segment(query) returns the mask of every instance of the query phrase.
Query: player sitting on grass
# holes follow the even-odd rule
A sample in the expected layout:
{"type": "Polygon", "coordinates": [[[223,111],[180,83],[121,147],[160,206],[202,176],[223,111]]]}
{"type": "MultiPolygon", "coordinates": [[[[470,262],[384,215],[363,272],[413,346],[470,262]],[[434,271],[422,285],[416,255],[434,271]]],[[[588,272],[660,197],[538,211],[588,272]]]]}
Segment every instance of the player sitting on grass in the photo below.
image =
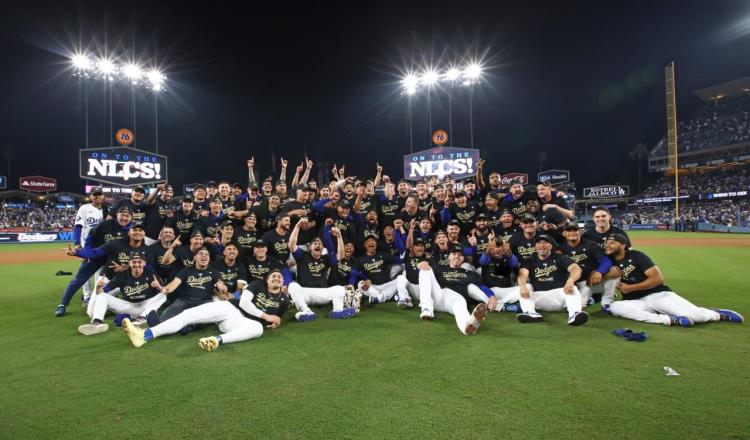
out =
{"type": "MultiPolygon", "coordinates": [[[[446,268],[435,263],[433,268],[427,261],[418,263],[419,273],[419,294],[421,313],[420,318],[424,320],[434,320],[434,311],[446,312],[453,315],[460,331],[466,335],[474,335],[486,317],[488,305],[482,302],[476,306],[471,315],[468,313],[466,299],[469,295],[469,285],[479,284],[479,277],[476,272],[462,267],[464,260],[463,249],[462,245],[454,244],[451,248],[449,256],[449,264],[446,268]]],[[[490,290],[486,289],[491,302],[490,307],[496,307],[494,296],[490,290]]]]}
{"type": "Polygon", "coordinates": [[[330,267],[335,267],[339,258],[344,258],[344,245],[341,233],[338,228],[324,225],[323,233],[328,254],[323,255],[323,240],[319,237],[314,237],[309,244],[309,252],[297,246],[299,231],[309,223],[307,217],[301,217],[290,234],[288,245],[289,249],[297,263],[297,281],[289,283],[288,291],[298,311],[294,317],[301,322],[315,320],[316,314],[310,310],[309,305],[321,305],[332,303],[332,310],[329,314],[329,318],[338,319],[350,318],[355,313],[353,308],[344,308],[344,301],[347,293],[343,286],[329,286],[327,274],[330,267]],[[336,237],[338,244],[336,252],[330,236],[336,237]]]}
{"type": "Polygon", "coordinates": [[[172,318],[157,325],[144,330],[136,326],[126,318],[123,322],[123,330],[129,338],[134,347],[140,347],[158,337],[176,333],[186,326],[198,324],[217,324],[222,335],[200,338],[198,344],[202,349],[210,352],[216,350],[219,345],[243,341],[261,337],[264,324],[271,328],[277,328],[281,323],[281,318],[289,306],[289,297],[281,291],[283,283],[281,270],[275,269],[269,273],[266,282],[254,281],[241,293],[229,294],[223,292],[222,296],[224,300],[214,301],[188,309],[172,318]]]}
{"type": "Polygon", "coordinates": [[[162,285],[160,280],[152,271],[144,269],[145,263],[143,254],[139,252],[131,252],[129,256],[129,270],[117,274],[105,285],[104,280],[99,280],[96,293],[90,299],[93,303],[90,323],[79,326],[78,331],[85,335],[90,335],[103,332],[108,330],[108,325],[103,322],[104,317],[108,309],[118,314],[127,314],[133,317],[138,317],[137,322],[146,322],[146,317],[151,315],[155,318],[156,311],[167,299],[166,295],[161,293],[162,285]],[[119,288],[122,299],[106,293],[119,288]]]}
{"type": "Polygon", "coordinates": [[[606,239],[605,248],[615,267],[619,268],[621,281],[616,287],[622,294],[624,300],[612,302],[609,309],[612,315],[643,322],[689,327],[697,323],[712,321],[722,321],[740,323],[744,321],[742,315],[728,309],[709,309],[697,306],[675,293],[667,286],[662,283],[664,279],[661,271],[645,253],[630,249],[628,237],[615,233],[606,239]]]}

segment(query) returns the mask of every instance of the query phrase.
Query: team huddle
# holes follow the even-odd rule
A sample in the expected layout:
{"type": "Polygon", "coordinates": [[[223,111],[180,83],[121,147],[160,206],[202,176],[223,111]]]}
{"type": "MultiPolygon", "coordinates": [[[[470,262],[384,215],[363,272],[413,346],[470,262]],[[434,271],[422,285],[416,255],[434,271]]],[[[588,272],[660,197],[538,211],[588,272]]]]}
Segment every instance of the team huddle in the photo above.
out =
{"type": "Polygon", "coordinates": [[[669,289],[658,266],[645,253],[632,249],[628,234],[611,224],[611,216],[605,208],[594,211],[594,227],[582,231],[563,193],[540,181],[534,189],[516,181],[503,188],[499,173],[492,171],[484,182],[484,160],[478,163],[476,177],[459,182],[433,177],[412,184],[403,179],[393,183],[377,163],[373,179],[359,179],[334,166],[332,182],[324,186],[309,178],[314,163],[307,158],[296,168],[289,190],[286,183],[287,161],[282,159],[279,180],[256,181],[253,159],[248,160],[248,186],[223,181],[196,186],[193,193],[175,199],[172,187],[161,183],[147,198],[143,187],[134,188],[131,197],[107,208],[101,189],[91,190],[91,203],[81,206],[75,221],[74,244],[66,249],[68,255],[83,258],[80,268],[67,287],[54,315],[63,317],[74,295],[80,288],[90,321],[78,328],[85,336],[109,330],[104,315],[110,310],[134,346],[139,347],[156,338],[180,332],[184,334],[215,323],[221,334],[199,339],[199,347],[211,352],[221,345],[260,337],[265,328],[279,328],[287,311],[293,308],[296,321],[305,322],[318,318],[310,306],[330,306],[329,319],[350,319],[363,311],[363,302],[373,305],[394,300],[400,308],[419,307],[421,320],[434,320],[438,311],[452,315],[461,334],[474,335],[491,312],[514,313],[519,323],[542,322],[542,312],[567,312],[569,326],[583,326],[590,318],[585,309],[599,302],[604,313],[638,321],[686,327],[710,321],[744,322],[743,316],[731,310],[698,307],[669,289]]]}

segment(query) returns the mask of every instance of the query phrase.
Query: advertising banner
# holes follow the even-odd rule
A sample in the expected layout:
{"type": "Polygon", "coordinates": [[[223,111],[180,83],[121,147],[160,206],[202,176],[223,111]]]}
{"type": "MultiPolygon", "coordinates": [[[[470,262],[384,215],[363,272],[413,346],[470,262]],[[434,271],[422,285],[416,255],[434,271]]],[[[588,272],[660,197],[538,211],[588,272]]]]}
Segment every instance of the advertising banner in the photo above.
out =
{"type": "Polygon", "coordinates": [[[19,188],[23,190],[35,192],[46,192],[55,191],[57,188],[57,181],[53,178],[41,176],[27,176],[19,178],[19,188]]]}
{"type": "Polygon", "coordinates": [[[548,183],[551,185],[566,183],[570,181],[570,172],[567,170],[548,170],[537,174],[538,181],[548,183]]]}
{"type": "Polygon", "coordinates": [[[167,181],[167,157],[147,151],[128,147],[113,147],[109,148],[99,148],[83,149],[79,151],[80,165],[80,178],[116,185],[131,187],[159,183],[167,181]]]}
{"type": "Polygon", "coordinates": [[[435,176],[441,179],[448,176],[455,180],[471,177],[477,173],[475,167],[479,160],[479,150],[473,149],[449,147],[439,147],[404,155],[403,159],[405,179],[414,181],[435,176]]]}
{"type": "Polygon", "coordinates": [[[629,195],[629,186],[625,185],[605,185],[601,186],[584,188],[583,193],[583,197],[588,198],[607,198],[624,197],[629,195]]]}

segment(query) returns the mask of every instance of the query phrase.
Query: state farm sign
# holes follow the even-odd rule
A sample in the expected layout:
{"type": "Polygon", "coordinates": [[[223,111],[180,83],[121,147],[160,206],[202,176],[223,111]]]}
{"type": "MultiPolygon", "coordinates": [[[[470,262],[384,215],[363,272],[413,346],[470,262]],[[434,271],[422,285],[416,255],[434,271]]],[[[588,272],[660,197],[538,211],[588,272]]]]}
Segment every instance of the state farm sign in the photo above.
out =
{"type": "Polygon", "coordinates": [[[35,192],[44,192],[55,191],[57,188],[57,183],[56,179],[42,176],[28,176],[19,178],[19,189],[35,192]]]}
{"type": "Polygon", "coordinates": [[[524,173],[509,173],[501,176],[501,185],[507,186],[512,184],[511,183],[517,180],[522,185],[527,185],[529,180],[528,174],[524,173]]]}
{"type": "Polygon", "coordinates": [[[167,157],[147,151],[126,147],[114,147],[110,148],[80,149],[80,178],[122,186],[139,186],[167,181],[167,157]]]}

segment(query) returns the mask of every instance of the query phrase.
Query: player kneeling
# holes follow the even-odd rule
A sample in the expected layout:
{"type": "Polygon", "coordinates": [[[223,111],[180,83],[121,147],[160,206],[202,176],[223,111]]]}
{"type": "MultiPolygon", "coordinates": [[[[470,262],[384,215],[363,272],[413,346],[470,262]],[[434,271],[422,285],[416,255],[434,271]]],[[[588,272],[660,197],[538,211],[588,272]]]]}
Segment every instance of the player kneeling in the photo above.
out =
{"type": "Polygon", "coordinates": [[[162,286],[157,276],[150,271],[145,269],[144,255],[138,251],[129,253],[129,270],[116,274],[114,278],[105,285],[102,281],[97,286],[96,294],[90,297],[91,323],[79,326],[78,331],[85,335],[90,335],[103,332],[108,330],[108,325],[103,322],[104,317],[108,309],[118,314],[127,314],[133,317],[138,317],[138,322],[145,322],[146,318],[151,312],[155,312],[167,299],[166,295],[161,292],[162,286]],[[118,288],[122,295],[122,299],[107,293],[118,288]]]}
{"type": "Polygon", "coordinates": [[[199,339],[199,347],[207,351],[214,351],[219,345],[243,341],[260,337],[263,332],[263,323],[273,329],[281,325],[281,316],[288,310],[289,298],[282,292],[283,278],[281,270],[275,269],[270,272],[265,282],[255,281],[246,287],[241,294],[236,293],[227,300],[220,300],[193,307],[155,326],[144,330],[135,326],[127,319],[123,320],[123,328],[134,347],[139,347],[158,337],[176,333],[186,325],[216,323],[223,334],[199,339]]]}
{"type": "Polygon", "coordinates": [[[545,234],[541,234],[535,237],[534,242],[536,253],[523,263],[518,275],[518,283],[520,287],[520,303],[523,313],[517,315],[517,320],[522,323],[538,322],[543,320],[542,315],[538,313],[536,309],[547,311],[562,311],[567,309],[569,317],[568,324],[576,326],[581,325],[588,321],[588,314],[582,311],[581,295],[574,283],[580,278],[582,270],[570,257],[552,252],[552,247],[556,244],[553,238],[545,234]],[[526,286],[528,280],[532,286],[534,291],[530,292],[526,286]]]}
{"type": "MultiPolygon", "coordinates": [[[[424,320],[433,320],[435,310],[452,314],[460,331],[464,334],[469,335],[475,334],[487,315],[487,304],[483,303],[478,304],[470,316],[467,307],[468,287],[479,282],[477,273],[461,267],[464,260],[463,249],[460,245],[455,245],[451,249],[449,256],[449,267],[436,266],[434,271],[427,261],[420,262],[417,266],[420,270],[419,277],[419,296],[421,312],[420,318],[424,320]]],[[[492,292],[487,289],[491,296],[492,292]]]]}
{"type": "Polygon", "coordinates": [[[613,302],[609,308],[612,315],[643,322],[689,327],[696,323],[702,323],[712,321],[722,321],[740,323],[744,321],[742,315],[728,309],[710,309],[696,306],[674,292],[667,286],[663,284],[663,276],[660,270],[646,254],[635,250],[630,250],[628,238],[620,234],[612,234],[605,243],[606,252],[620,272],[621,281],[617,286],[623,296],[623,300],[613,302]]]}

